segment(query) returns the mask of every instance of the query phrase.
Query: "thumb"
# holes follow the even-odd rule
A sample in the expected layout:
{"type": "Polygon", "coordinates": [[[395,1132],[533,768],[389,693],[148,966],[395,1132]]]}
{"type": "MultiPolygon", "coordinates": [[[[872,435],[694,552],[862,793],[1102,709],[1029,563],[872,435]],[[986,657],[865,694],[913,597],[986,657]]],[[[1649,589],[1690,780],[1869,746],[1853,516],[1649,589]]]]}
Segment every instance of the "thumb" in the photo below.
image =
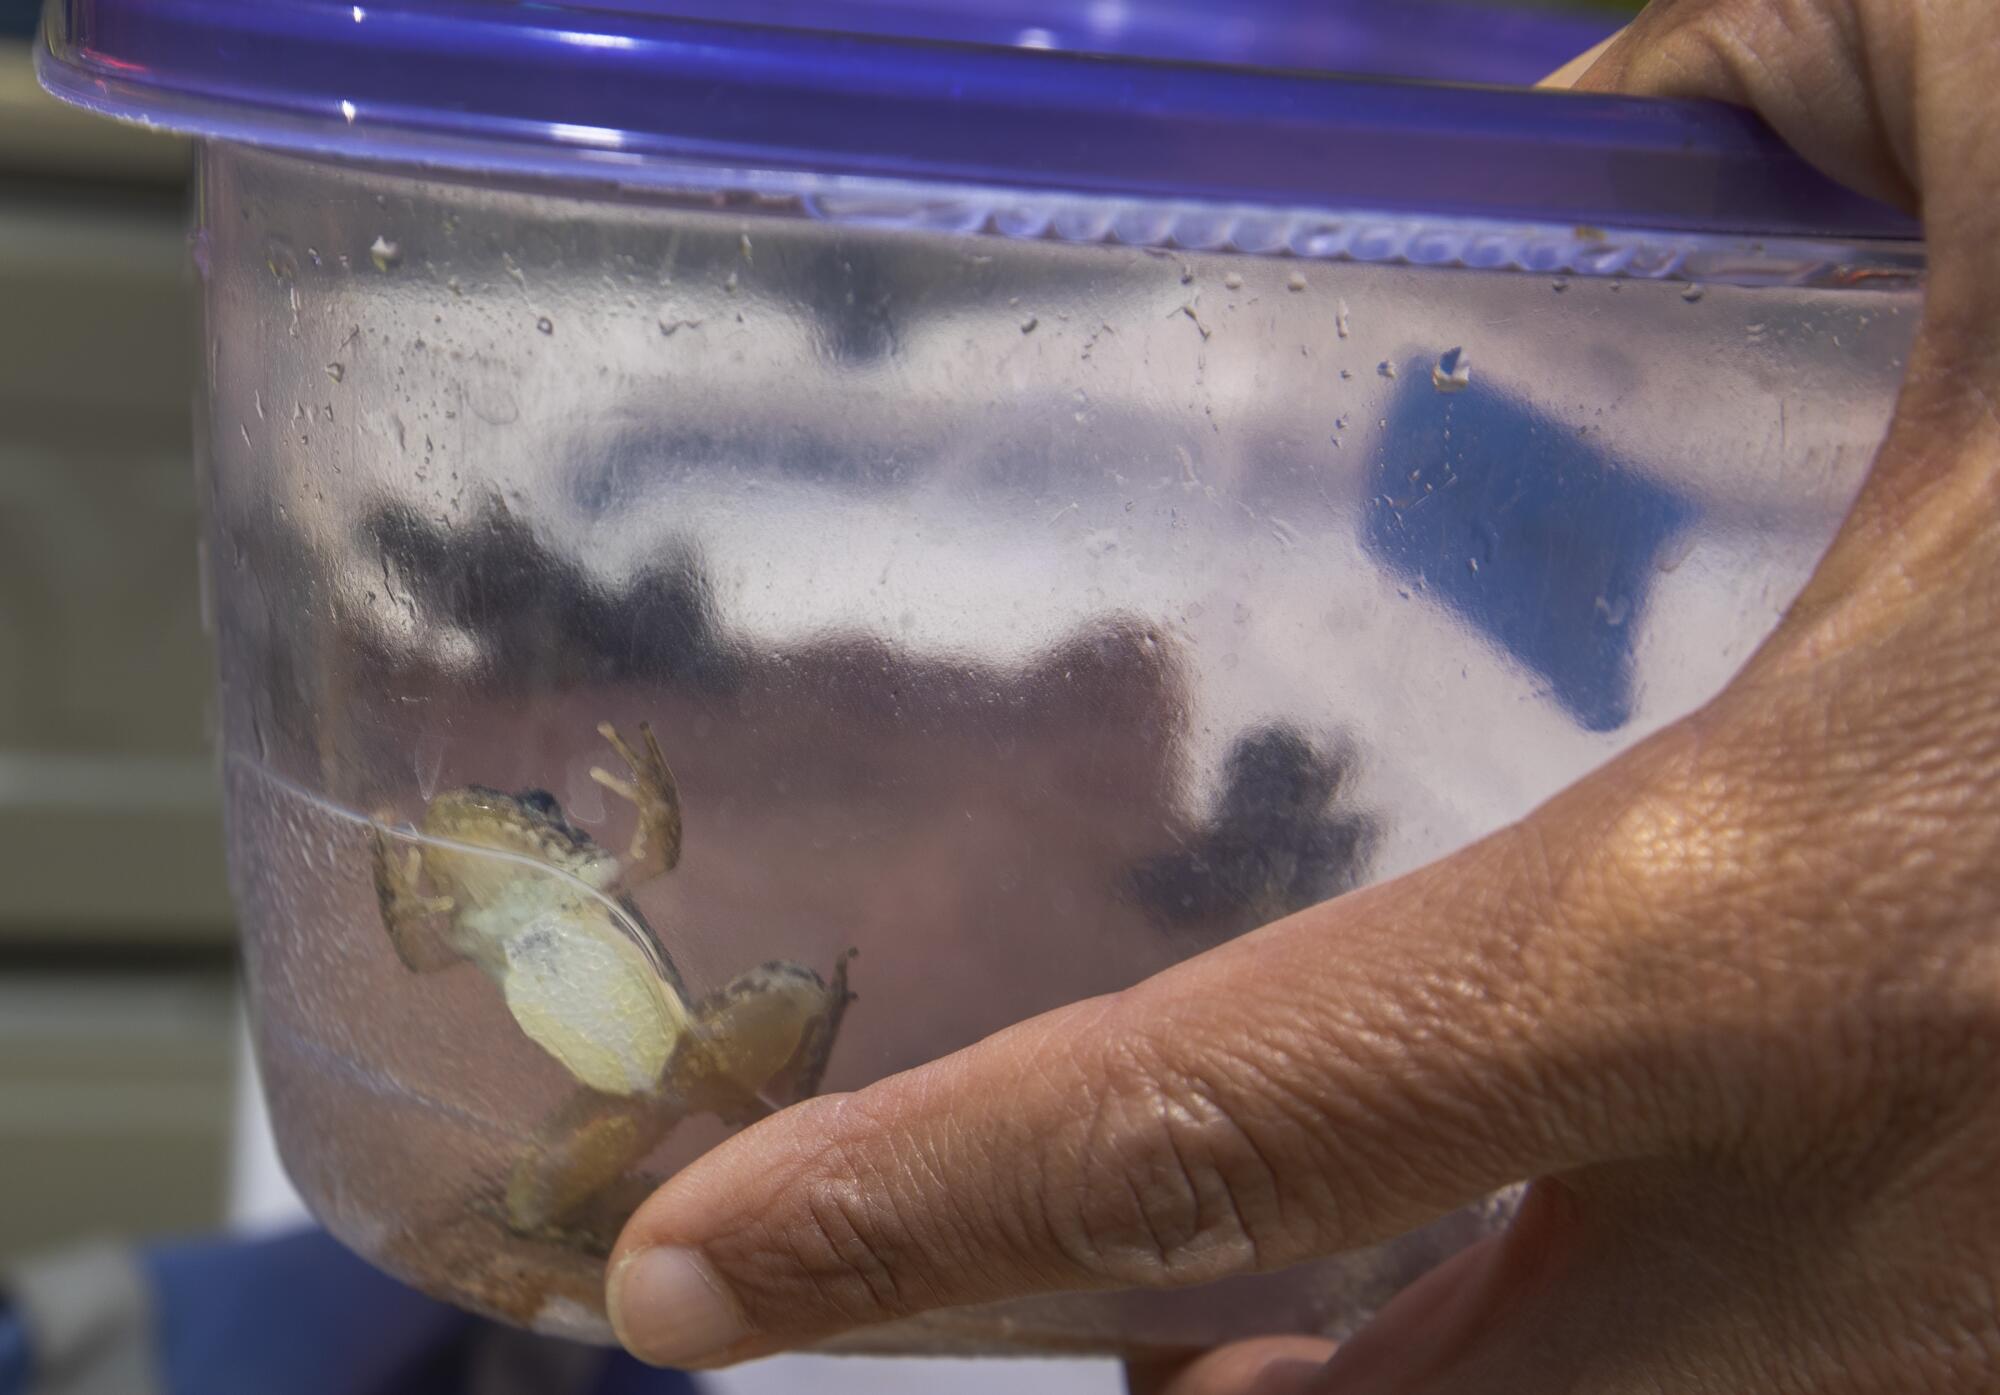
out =
{"type": "Polygon", "coordinates": [[[1523,1178],[1656,1147],[1680,1130],[1683,1046],[1670,1038],[1722,1011],[1708,994],[1697,1012],[1671,992],[1636,993],[1630,958],[1649,937],[1621,897],[1636,886],[1654,915],[1667,899],[1656,886],[1686,862],[1692,816],[1658,810],[1657,775],[1681,763],[1688,742],[1672,732],[1564,795],[1529,822],[1410,876],[1295,916],[1118,993],[1049,1013],[933,1063],[849,1094],[809,1100],[733,1137],[671,1179],[630,1219],[613,1260],[608,1306],[621,1340],[639,1357],[662,1364],[723,1364],[926,1310],[1038,1293],[1191,1284],[1378,1242],[1523,1178]],[[1588,850],[1558,862],[1550,847],[1588,850]]]}

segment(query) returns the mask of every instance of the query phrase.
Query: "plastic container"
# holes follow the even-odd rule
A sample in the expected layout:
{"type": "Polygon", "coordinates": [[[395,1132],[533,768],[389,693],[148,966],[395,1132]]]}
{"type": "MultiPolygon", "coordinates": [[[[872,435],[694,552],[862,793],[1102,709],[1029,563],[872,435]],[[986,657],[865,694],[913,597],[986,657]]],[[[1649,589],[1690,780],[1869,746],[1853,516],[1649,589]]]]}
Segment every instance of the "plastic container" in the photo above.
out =
{"type": "MultiPolygon", "coordinates": [[[[219,639],[230,838],[260,1055],[285,1164],[320,1218],[353,1247],[435,1294],[538,1329],[599,1338],[604,1247],[644,1190],[730,1131],[806,1092],[862,1086],[1054,1005],[1117,988],[1271,918],[1458,848],[1713,694],[1771,627],[1832,536],[1889,416],[1920,293],[1923,254],[1906,219],[1830,187],[1737,112],[1322,74],[1402,62],[1412,14],[1446,73],[1489,59],[1528,77],[1579,44],[1437,7],[1238,6],[1232,20],[1140,0],[1088,7],[610,3],[583,6],[215,0],[70,0],[51,11],[42,76],[71,101],[206,138],[195,255],[205,283],[207,583],[219,639]]],[[[873,1350],[1171,1351],[1265,1330],[1346,1329],[1412,1275],[1506,1216],[1506,1197],[1378,1250],[1184,1293],[1083,1296],[942,1315],[848,1340],[873,1350]]]]}

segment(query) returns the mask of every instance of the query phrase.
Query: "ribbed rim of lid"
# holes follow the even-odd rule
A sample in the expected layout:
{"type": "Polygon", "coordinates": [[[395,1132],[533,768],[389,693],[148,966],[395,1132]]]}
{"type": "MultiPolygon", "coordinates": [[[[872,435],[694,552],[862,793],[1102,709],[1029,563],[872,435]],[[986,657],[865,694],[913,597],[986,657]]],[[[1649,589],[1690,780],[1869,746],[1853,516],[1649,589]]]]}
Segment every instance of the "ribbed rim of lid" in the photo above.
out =
{"type": "MultiPolygon", "coordinates": [[[[591,5],[404,0],[359,4],[306,0],[54,0],[44,27],[41,78],[54,94],[97,111],[206,136],[316,154],[642,184],[683,182],[689,164],[1104,196],[1558,222],[1735,235],[1909,240],[1918,234],[1910,218],[1828,182],[1748,114],[1719,106],[1333,75],[1329,72],[1184,61],[1198,34],[1164,24],[1186,0],[1121,0],[1082,7],[1084,15],[1139,11],[1162,21],[1137,39],[1099,36],[1084,54],[1052,46],[1078,40],[1039,26],[1003,33],[1053,0],[1009,0],[989,9],[945,0],[737,0],[726,23],[718,0],[603,0],[591,5]],[[845,30],[778,23],[805,13],[845,30]]],[[[1371,0],[1314,29],[1300,0],[1259,0],[1216,31],[1220,56],[1267,62],[1275,50],[1354,68],[1390,61],[1395,45],[1340,37],[1371,0]]],[[[1395,0],[1411,14],[1467,14],[1440,0],[1395,0]]]]}

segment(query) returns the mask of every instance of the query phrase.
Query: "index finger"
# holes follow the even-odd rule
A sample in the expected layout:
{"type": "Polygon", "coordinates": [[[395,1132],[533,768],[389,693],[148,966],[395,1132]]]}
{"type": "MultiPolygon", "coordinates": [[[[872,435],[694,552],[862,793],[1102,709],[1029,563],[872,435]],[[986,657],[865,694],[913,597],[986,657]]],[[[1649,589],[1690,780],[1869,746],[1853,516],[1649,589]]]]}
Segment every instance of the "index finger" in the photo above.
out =
{"type": "Polygon", "coordinates": [[[1702,1012],[1674,1000],[1693,980],[1637,992],[1622,961],[1645,932],[1620,905],[1628,888],[1655,878],[1638,863],[1688,859],[1639,791],[1684,742],[1668,737],[1518,827],[1410,876],[1285,920],[1114,996],[1071,1005],[856,1093],[810,1100],[727,1141],[666,1183],[629,1221],[613,1262],[609,1305],[621,1339],[645,1360],[686,1365],[738,1360],[923,1311],[1033,1293],[1191,1284],[1385,1240],[1522,1178],[1657,1146],[1683,1115],[1669,1100],[1693,1082],[1658,1055],[1687,1057],[1671,1037],[1714,1028],[1718,1004],[1704,987],[1702,1012]],[[1589,852],[1552,862],[1548,840],[1589,852]]]}

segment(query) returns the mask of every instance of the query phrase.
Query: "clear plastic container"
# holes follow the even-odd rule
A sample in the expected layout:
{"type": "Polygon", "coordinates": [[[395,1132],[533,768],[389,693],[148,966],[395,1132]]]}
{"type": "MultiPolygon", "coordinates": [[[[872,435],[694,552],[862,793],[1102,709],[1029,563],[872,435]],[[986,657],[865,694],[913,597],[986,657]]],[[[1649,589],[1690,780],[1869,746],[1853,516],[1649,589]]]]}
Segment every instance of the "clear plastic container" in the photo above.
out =
{"type": "MultiPolygon", "coordinates": [[[[221,646],[223,770],[258,1049],[285,1165],[320,1219],[354,1248],[433,1294],[538,1329],[602,1340],[603,1256],[639,1197],[718,1139],[808,1092],[857,1088],[1053,1006],[1116,989],[1277,916],[1425,862],[1491,830],[1716,691],[1772,626],[1832,536],[1889,417],[1921,290],[1922,250],[1901,218],[1832,189],[1730,112],[1353,80],[1177,64],[1165,38],[1104,38],[1089,60],[951,31],[952,11],[848,7],[846,36],[712,24],[691,4],[490,10],[94,0],[56,13],[43,75],[62,96],[207,136],[195,254],[205,283],[207,584],[221,646]],[[1368,132],[1367,160],[1323,157],[1368,132]]],[[[939,1315],[846,1339],[848,1350],[1168,1352],[1262,1331],[1347,1330],[1401,1284],[1508,1215],[1505,1196],[1379,1249],[1191,1291],[1077,1296],[939,1315]]]]}

